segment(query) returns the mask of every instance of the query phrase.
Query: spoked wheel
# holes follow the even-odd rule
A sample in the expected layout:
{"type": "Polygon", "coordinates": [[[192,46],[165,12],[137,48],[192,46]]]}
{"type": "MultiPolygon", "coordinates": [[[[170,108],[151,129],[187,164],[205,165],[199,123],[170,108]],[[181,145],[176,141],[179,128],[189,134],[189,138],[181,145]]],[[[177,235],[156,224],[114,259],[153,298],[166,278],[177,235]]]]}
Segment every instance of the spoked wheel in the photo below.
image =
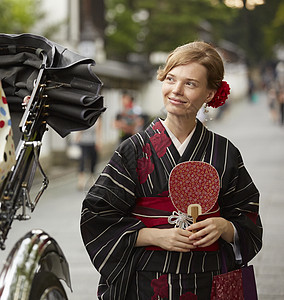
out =
{"type": "Polygon", "coordinates": [[[43,271],[36,274],[33,280],[29,300],[68,300],[66,293],[59,279],[52,273],[43,271]]]}

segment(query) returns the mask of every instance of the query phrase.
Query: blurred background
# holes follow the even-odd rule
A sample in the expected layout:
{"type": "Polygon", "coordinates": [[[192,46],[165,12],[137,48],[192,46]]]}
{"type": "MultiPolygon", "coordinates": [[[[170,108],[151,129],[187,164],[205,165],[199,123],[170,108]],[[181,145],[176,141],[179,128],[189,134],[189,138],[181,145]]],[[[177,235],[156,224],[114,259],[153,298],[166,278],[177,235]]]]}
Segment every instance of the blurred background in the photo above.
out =
{"type": "MultiPolygon", "coordinates": [[[[87,178],[83,189],[77,187],[78,165],[81,154],[81,150],[75,132],[63,139],[53,130],[48,131],[44,137],[41,160],[50,178],[50,186],[44,195],[30,222],[14,222],[7,244],[7,251],[11,248],[15,240],[31,228],[38,227],[45,229],[58,241],[67,257],[70,265],[73,290],[70,299],[82,300],[95,299],[98,275],[92,266],[80,239],[79,224],[81,203],[86,192],[118,144],[119,140],[119,132],[113,123],[117,115],[123,108],[121,97],[126,90],[133,98],[135,111],[144,118],[142,127],[147,125],[155,116],[164,116],[163,103],[161,93],[161,82],[156,80],[156,72],[159,66],[163,64],[169,52],[179,45],[196,40],[203,40],[216,46],[225,63],[225,79],[231,85],[231,93],[227,104],[217,109],[210,109],[208,116],[199,113],[200,119],[209,127],[233,140],[240,149],[262,195],[261,209],[265,232],[265,241],[264,248],[255,262],[258,284],[260,291],[260,299],[284,299],[284,265],[280,255],[284,242],[284,236],[278,232],[282,225],[284,165],[283,89],[284,83],[284,0],[67,0],[0,0],[0,32],[13,34],[30,33],[41,35],[49,39],[85,56],[95,59],[97,76],[104,82],[102,92],[107,109],[100,119],[100,134],[100,144],[96,166],[96,172],[87,178]]],[[[5,259],[6,251],[0,253],[1,262],[5,259]]]]}
{"type": "MultiPolygon", "coordinates": [[[[1,17],[0,22],[0,33],[21,33],[28,32],[41,35],[87,57],[94,58],[97,64],[97,74],[104,84],[102,92],[105,98],[105,104],[107,111],[102,118],[102,144],[111,152],[118,139],[118,132],[112,123],[117,113],[123,106],[120,100],[122,91],[126,90],[132,94],[137,108],[150,118],[163,113],[160,87],[161,83],[156,80],[156,72],[158,67],[163,64],[168,53],[179,45],[198,39],[211,43],[217,47],[224,58],[226,70],[225,78],[231,85],[230,103],[232,104],[249,96],[252,101],[257,101],[257,90],[270,89],[277,89],[275,78],[283,76],[284,0],[181,0],[177,1],[163,0],[59,0],[0,0],[1,17]]],[[[46,136],[47,142],[41,154],[48,159],[48,164],[60,164],[79,158],[79,150],[73,142],[72,135],[63,140],[54,132],[50,131],[46,136]]],[[[278,111],[275,110],[273,118],[277,118],[278,111]]],[[[218,117],[225,108],[218,110],[218,117]]],[[[103,153],[109,155],[108,150],[103,153]]]]}

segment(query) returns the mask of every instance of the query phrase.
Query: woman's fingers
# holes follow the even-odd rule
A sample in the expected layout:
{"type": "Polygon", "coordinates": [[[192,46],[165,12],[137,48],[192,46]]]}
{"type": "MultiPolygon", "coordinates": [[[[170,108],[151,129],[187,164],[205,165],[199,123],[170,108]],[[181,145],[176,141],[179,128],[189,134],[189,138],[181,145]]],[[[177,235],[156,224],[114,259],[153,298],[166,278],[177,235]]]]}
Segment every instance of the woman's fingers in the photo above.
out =
{"type": "Polygon", "coordinates": [[[206,247],[211,245],[219,239],[222,233],[223,227],[223,222],[222,218],[211,218],[204,220],[190,226],[189,226],[188,230],[196,230],[198,231],[188,238],[191,240],[195,239],[196,240],[193,244],[196,246],[201,247],[206,247]]]}
{"type": "Polygon", "coordinates": [[[159,242],[159,246],[164,249],[170,251],[172,251],[187,252],[197,247],[193,245],[193,243],[195,241],[189,240],[189,237],[192,233],[182,229],[178,228],[172,228],[174,229],[162,230],[164,234],[162,238],[161,238],[159,242]]]}

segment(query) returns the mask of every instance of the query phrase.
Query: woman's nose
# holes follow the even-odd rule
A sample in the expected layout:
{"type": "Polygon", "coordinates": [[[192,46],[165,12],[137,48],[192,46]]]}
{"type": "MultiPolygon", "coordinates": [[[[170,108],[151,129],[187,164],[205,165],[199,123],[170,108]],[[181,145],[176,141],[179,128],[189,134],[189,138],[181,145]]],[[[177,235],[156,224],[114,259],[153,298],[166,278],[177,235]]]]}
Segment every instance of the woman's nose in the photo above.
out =
{"type": "Polygon", "coordinates": [[[173,88],[173,93],[178,94],[182,94],[183,92],[183,86],[181,82],[176,82],[173,88]]]}

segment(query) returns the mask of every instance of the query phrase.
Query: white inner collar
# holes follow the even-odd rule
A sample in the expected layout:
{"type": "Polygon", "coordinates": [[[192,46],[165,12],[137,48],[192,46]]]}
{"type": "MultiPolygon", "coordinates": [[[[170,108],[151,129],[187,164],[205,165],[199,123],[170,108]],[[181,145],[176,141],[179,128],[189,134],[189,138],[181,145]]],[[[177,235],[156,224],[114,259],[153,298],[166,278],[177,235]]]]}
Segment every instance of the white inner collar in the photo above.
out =
{"type": "Polygon", "coordinates": [[[195,125],[194,129],[191,132],[187,137],[183,143],[180,142],[170,130],[165,124],[165,121],[160,119],[161,122],[165,128],[173,143],[178,151],[180,155],[181,156],[182,156],[193,135],[195,131],[196,127],[195,125]]]}

